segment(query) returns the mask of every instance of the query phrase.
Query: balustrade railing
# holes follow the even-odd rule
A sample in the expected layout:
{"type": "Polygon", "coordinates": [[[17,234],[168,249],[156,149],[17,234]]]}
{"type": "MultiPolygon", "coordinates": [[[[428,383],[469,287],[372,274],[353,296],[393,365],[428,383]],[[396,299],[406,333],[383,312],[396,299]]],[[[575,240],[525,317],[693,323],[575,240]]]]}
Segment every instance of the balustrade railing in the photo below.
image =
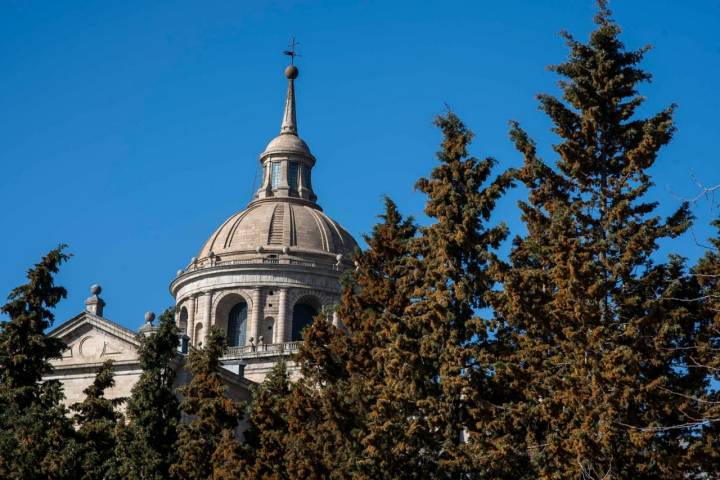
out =
{"type": "Polygon", "coordinates": [[[299,349],[302,342],[300,341],[296,341],[292,342],[287,342],[271,344],[247,345],[241,346],[229,347],[225,353],[224,358],[249,358],[290,354],[296,353],[299,349]]]}
{"type": "Polygon", "coordinates": [[[189,272],[202,269],[216,267],[238,265],[267,264],[286,265],[290,265],[314,268],[318,268],[332,270],[336,271],[341,269],[341,265],[337,264],[299,260],[290,258],[279,258],[258,257],[254,258],[227,260],[206,260],[188,267],[185,272],[189,272]]]}

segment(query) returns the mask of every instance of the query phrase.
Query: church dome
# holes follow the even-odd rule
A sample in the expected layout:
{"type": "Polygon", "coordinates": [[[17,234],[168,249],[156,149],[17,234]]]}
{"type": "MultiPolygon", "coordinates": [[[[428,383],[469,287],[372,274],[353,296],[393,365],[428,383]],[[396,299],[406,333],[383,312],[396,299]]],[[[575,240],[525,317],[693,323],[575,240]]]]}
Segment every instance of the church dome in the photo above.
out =
{"type": "Polygon", "coordinates": [[[356,248],[357,244],[351,235],[335,221],[313,205],[283,201],[253,202],[247,209],[237,213],[224,222],[211,236],[200,251],[198,259],[215,256],[223,260],[229,260],[245,254],[256,254],[260,252],[281,252],[296,255],[304,253],[336,256],[340,255],[345,256],[356,248]]]}

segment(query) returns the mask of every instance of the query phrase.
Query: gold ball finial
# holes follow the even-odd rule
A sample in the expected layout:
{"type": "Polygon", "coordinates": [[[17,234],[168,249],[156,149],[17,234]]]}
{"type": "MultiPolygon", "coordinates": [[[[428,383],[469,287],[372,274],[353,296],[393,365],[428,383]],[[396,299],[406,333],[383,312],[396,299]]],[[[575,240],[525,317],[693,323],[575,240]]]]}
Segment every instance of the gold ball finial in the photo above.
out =
{"type": "Polygon", "coordinates": [[[293,65],[289,65],[285,70],[285,74],[286,78],[293,80],[297,78],[299,74],[299,71],[297,67],[293,65]]]}

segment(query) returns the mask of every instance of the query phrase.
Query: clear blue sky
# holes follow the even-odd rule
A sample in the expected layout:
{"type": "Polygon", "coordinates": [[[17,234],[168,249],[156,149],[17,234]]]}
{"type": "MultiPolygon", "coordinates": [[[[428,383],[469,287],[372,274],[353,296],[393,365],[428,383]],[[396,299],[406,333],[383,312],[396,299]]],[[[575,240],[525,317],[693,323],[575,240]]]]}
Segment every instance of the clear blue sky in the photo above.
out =
{"type": "MultiPolygon", "coordinates": [[[[421,215],[423,197],[412,190],[415,180],[432,169],[439,138],[431,118],[449,104],[477,134],[473,154],[496,156],[502,169],[522,162],[507,138],[507,120],[516,119],[535,137],[547,159],[551,159],[549,121],[537,109],[536,92],[557,93],[556,77],[544,67],[562,61],[568,53],[557,33],[564,28],[583,39],[592,28],[593,2],[573,0],[536,1],[338,2],[140,1],[106,2],[5,0],[0,3],[0,286],[2,295],[23,281],[25,269],[58,242],[67,242],[74,257],[58,278],[70,294],[57,310],[59,322],[81,311],[91,283],[103,284],[107,317],[134,329],[141,324],[144,310],[159,311],[173,302],[167,287],[177,269],[185,266],[215,228],[228,216],[245,206],[252,193],[258,154],[278,131],[285,88],[283,50],[292,34],[301,41],[300,78],[297,84],[299,130],[318,159],[313,181],[322,207],[357,237],[370,230],[386,193],[392,196],[406,213],[421,215]]],[[[680,198],[698,193],[693,175],[707,184],[720,183],[718,148],[720,100],[720,1],[625,0],[611,3],[627,46],[655,45],[644,65],[655,77],[642,91],[648,96],[646,114],[678,102],[678,133],[653,170],[656,187],[651,194],[664,214],[677,207],[680,198]]],[[[516,200],[524,194],[519,189],[502,202],[496,216],[520,233],[516,200]]],[[[696,206],[695,238],[703,239],[711,232],[707,225],[716,213],[703,201],[696,206]]],[[[691,234],[662,248],[695,259],[703,252],[691,234]]]]}

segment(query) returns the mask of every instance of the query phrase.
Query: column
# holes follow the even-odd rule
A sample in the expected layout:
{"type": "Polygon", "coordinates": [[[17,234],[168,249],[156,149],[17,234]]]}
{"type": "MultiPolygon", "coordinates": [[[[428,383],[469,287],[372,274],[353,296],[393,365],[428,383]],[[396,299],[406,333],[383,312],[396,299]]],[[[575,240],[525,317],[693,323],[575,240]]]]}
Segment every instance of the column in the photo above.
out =
{"type": "MultiPolygon", "coordinates": [[[[262,291],[259,287],[252,290],[252,308],[248,328],[248,332],[246,336],[246,341],[249,345],[249,337],[253,337],[256,345],[258,345],[263,312],[262,295],[262,291]]],[[[269,339],[265,339],[266,343],[269,339]]]]}
{"type": "Polygon", "coordinates": [[[195,307],[196,299],[192,296],[190,296],[187,301],[188,317],[188,333],[190,337],[190,341],[191,345],[196,345],[195,332],[195,313],[196,309],[195,307]]]}
{"type": "Polygon", "coordinates": [[[286,288],[282,288],[279,290],[278,317],[276,321],[276,337],[275,342],[279,343],[288,342],[288,327],[291,326],[291,318],[288,318],[287,309],[287,296],[288,292],[286,288]]]}
{"type": "Polygon", "coordinates": [[[213,292],[209,291],[204,294],[205,310],[203,324],[203,346],[206,342],[206,340],[209,333],[210,327],[214,324],[212,316],[212,304],[213,292]]]}

